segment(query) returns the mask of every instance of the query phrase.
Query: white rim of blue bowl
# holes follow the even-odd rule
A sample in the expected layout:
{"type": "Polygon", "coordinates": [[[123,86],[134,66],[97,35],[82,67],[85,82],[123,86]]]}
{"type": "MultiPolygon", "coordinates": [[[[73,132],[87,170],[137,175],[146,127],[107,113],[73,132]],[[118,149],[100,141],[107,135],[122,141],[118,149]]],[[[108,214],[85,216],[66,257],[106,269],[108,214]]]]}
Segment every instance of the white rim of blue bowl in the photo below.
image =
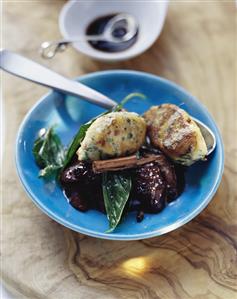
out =
{"type": "Polygon", "coordinates": [[[98,71],[77,77],[75,80],[79,80],[88,79],[97,75],[108,75],[113,73],[128,74],[152,78],[168,84],[186,94],[195,102],[202,107],[203,111],[207,117],[211,119],[217,132],[217,139],[219,139],[221,147],[220,151],[221,153],[221,159],[218,170],[218,175],[208,195],[194,211],[184,218],[166,227],[149,232],[138,234],[130,235],[107,233],[96,232],[73,224],[60,217],[56,217],[52,211],[43,205],[31,191],[26,180],[24,179],[19,162],[19,153],[18,149],[19,145],[19,141],[27,120],[35,108],[43,102],[53,91],[49,92],[40,98],[37,102],[28,112],[25,116],[19,128],[16,139],[15,160],[18,175],[26,192],[30,197],[36,206],[52,219],[64,226],[75,231],[89,236],[104,239],[125,241],[140,240],[159,236],[172,231],[182,226],[193,219],[196,216],[207,206],[215,194],[221,181],[224,169],[224,146],[220,132],[214,120],[204,105],[188,92],[185,89],[169,80],[149,73],[139,71],[127,70],[117,70],[98,71]]]}

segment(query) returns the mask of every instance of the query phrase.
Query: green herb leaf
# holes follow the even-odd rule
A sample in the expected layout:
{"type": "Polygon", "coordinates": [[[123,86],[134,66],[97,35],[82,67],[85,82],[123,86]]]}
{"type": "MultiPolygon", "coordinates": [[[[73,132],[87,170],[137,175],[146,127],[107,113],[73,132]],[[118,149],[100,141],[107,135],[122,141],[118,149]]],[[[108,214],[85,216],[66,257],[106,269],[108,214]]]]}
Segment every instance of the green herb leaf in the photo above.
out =
{"type": "Polygon", "coordinates": [[[34,142],[33,153],[34,157],[37,164],[40,168],[44,168],[45,166],[45,162],[44,160],[39,153],[44,141],[43,138],[39,138],[34,142]]]}
{"type": "Polygon", "coordinates": [[[55,177],[60,169],[62,168],[65,157],[65,151],[63,146],[59,138],[55,133],[53,127],[51,127],[41,136],[35,141],[33,149],[33,154],[35,158],[37,164],[41,169],[38,176],[46,178],[55,177]]]}
{"type": "Polygon", "coordinates": [[[47,179],[55,178],[58,174],[59,170],[61,170],[62,166],[53,165],[49,165],[45,167],[46,168],[41,169],[39,173],[39,177],[41,177],[47,179]]]}
{"type": "Polygon", "coordinates": [[[102,184],[104,201],[107,215],[109,221],[110,229],[106,232],[112,232],[116,228],[119,223],[126,204],[128,200],[130,193],[132,184],[131,177],[127,174],[120,172],[115,173],[113,172],[107,172],[103,174],[102,184]]]}
{"type": "Polygon", "coordinates": [[[113,111],[120,111],[127,102],[133,98],[137,97],[142,99],[146,99],[146,96],[144,94],[140,93],[131,93],[125,97],[118,105],[113,108],[113,111]]]}
{"type": "Polygon", "coordinates": [[[86,134],[87,129],[89,128],[92,123],[92,121],[91,121],[87,123],[83,125],[82,125],[77,133],[69,146],[68,150],[67,151],[65,161],[63,166],[66,167],[68,163],[69,163],[79,147],[86,134]]]}
{"type": "Polygon", "coordinates": [[[107,111],[103,113],[94,118],[93,118],[88,122],[80,126],[79,130],[73,139],[67,151],[65,160],[63,166],[66,167],[68,163],[69,163],[79,147],[85,136],[88,129],[95,120],[100,117],[110,112],[111,111],[107,111]]]}

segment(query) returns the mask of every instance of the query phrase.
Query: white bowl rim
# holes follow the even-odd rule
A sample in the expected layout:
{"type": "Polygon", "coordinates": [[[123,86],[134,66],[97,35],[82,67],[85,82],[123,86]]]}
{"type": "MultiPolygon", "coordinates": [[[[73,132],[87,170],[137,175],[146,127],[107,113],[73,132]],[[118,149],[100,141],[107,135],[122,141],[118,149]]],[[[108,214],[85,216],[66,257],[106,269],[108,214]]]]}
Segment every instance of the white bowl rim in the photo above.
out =
{"type": "MultiPolygon", "coordinates": [[[[169,2],[169,0],[164,0],[160,1],[154,1],[154,3],[156,3],[163,4],[163,8],[162,15],[163,20],[162,24],[156,29],[154,26],[154,31],[153,38],[150,43],[147,44],[142,47],[135,52],[130,52],[129,54],[126,50],[121,52],[112,53],[100,51],[93,48],[91,48],[91,51],[86,50],[82,47],[79,46],[79,43],[75,44],[72,44],[73,48],[82,53],[94,59],[102,61],[121,61],[130,59],[137,56],[141,54],[150,48],[155,42],[158,38],[162,31],[165,21],[167,13],[169,2]]],[[[65,26],[65,20],[69,10],[77,1],[73,0],[69,0],[63,7],[60,12],[58,21],[59,23],[59,28],[61,33],[64,38],[70,38],[71,36],[69,35],[67,30],[65,26]]]]}

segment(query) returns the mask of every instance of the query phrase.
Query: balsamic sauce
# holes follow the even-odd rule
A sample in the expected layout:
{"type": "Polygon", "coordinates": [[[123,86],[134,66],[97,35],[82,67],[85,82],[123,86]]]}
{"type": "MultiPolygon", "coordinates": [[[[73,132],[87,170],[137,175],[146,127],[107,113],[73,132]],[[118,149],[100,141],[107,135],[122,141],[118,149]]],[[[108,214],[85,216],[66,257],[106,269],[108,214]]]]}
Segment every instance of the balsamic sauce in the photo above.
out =
{"type": "MultiPolygon", "coordinates": [[[[126,42],[116,43],[108,41],[88,41],[91,46],[96,49],[105,52],[120,52],[125,50],[129,48],[136,42],[138,34],[138,31],[134,36],[134,37],[127,41],[126,42]]],[[[113,18],[117,14],[112,14],[98,18],[88,25],[86,32],[87,35],[98,35],[103,33],[105,27],[109,20],[113,18]]],[[[114,37],[121,37],[125,35],[127,33],[125,28],[121,26],[122,27],[117,27],[112,33],[114,37]]]]}

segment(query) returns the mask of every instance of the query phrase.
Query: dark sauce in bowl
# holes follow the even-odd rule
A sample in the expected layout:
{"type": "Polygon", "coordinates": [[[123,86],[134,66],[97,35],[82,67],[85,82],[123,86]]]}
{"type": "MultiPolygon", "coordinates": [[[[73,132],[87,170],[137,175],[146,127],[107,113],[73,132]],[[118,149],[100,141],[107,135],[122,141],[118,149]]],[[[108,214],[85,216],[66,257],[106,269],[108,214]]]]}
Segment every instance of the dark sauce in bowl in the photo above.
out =
{"type": "MultiPolygon", "coordinates": [[[[125,42],[117,43],[112,42],[108,41],[88,41],[91,46],[96,49],[101,51],[108,52],[120,52],[125,50],[129,48],[136,42],[138,34],[138,30],[137,32],[133,38],[125,42]]],[[[112,14],[98,18],[88,25],[86,32],[87,35],[98,35],[103,33],[106,25],[110,19],[117,15],[115,14],[112,14]]],[[[117,27],[113,32],[114,37],[121,37],[125,35],[127,33],[125,28],[122,25],[121,27],[117,27]]]]}

